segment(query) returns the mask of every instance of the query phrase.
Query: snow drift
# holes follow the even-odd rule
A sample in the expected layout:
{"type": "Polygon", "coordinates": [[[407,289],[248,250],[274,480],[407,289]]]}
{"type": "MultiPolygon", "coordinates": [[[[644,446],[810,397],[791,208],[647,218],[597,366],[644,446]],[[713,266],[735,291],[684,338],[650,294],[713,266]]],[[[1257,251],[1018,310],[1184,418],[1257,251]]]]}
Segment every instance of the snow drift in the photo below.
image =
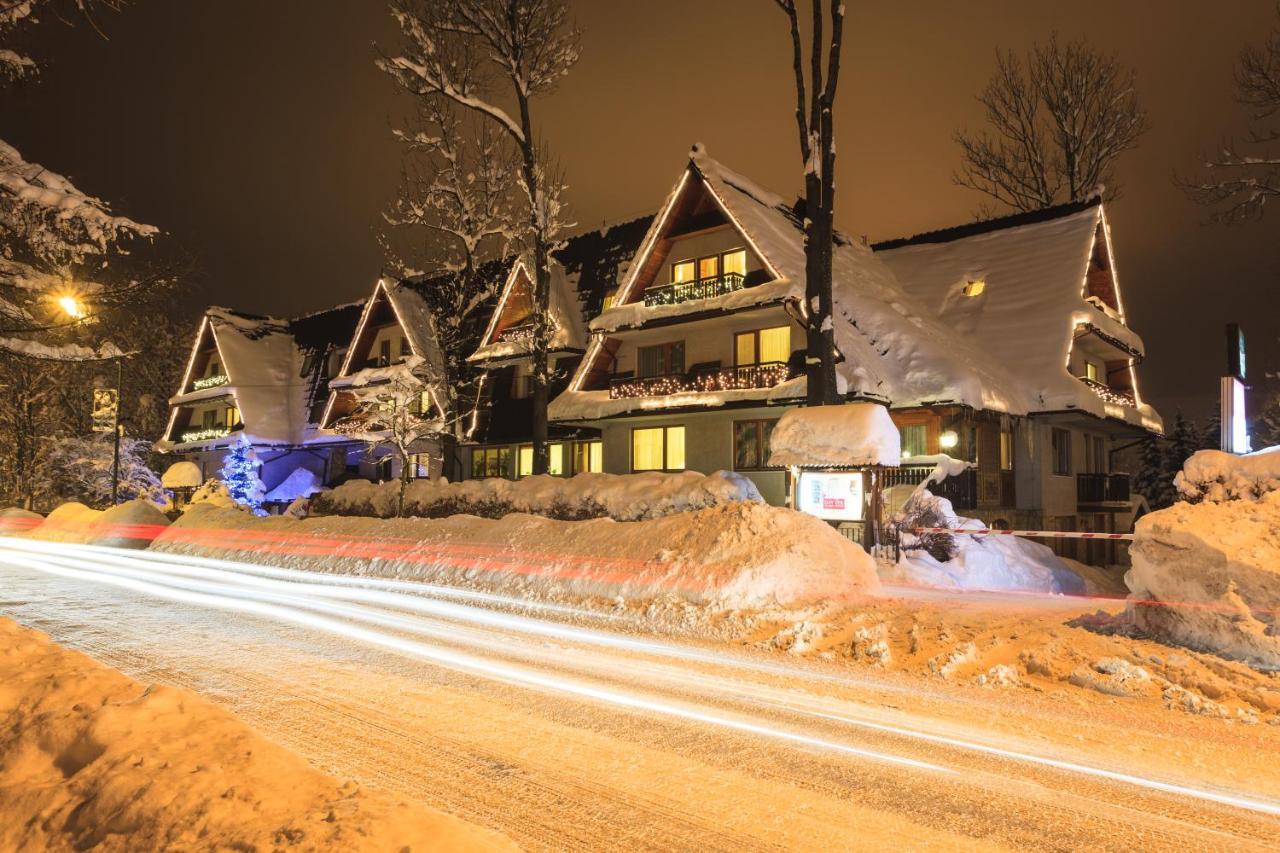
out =
{"type": "Polygon", "coordinates": [[[120,504],[104,511],[93,509],[77,502],[64,503],[52,511],[42,523],[29,529],[24,535],[41,540],[130,548],[146,548],[151,538],[169,525],[169,520],[157,506],[145,500],[138,499],[120,504]]]}
{"type": "MultiPolygon", "coordinates": [[[[752,481],[736,473],[721,471],[706,475],[689,471],[676,474],[650,473],[623,475],[586,472],[569,478],[546,475],[529,476],[516,481],[494,478],[451,483],[444,479],[414,481],[407,485],[404,514],[411,517],[440,518],[461,513],[496,518],[512,513],[527,513],[569,520],[607,516],[618,521],[650,520],[682,512],[720,506],[741,501],[764,502],[752,481]]],[[[395,482],[377,484],[355,479],[312,499],[311,509],[315,514],[348,515],[389,518],[395,515],[399,484],[395,482]]]]}
{"type": "Polygon", "coordinates": [[[51,644],[45,636],[0,619],[0,850],[238,850],[331,849],[349,851],[515,849],[505,837],[450,816],[329,778],[297,756],[256,735],[235,717],[182,689],[142,685],[77,653],[51,644]]]}
{"type": "MultiPolygon", "coordinates": [[[[1182,502],[1143,517],[1136,525],[1131,568],[1124,577],[1131,593],[1129,609],[1138,626],[1154,636],[1268,669],[1280,669],[1280,636],[1277,632],[1276,613],[1280,603],[1280,491],[1268,491],[1257,499],[1206,500],[1197,504],[1182,502]]],[[[1240,484],[1261,482],[1254,474],[1259,463],[1248,457],[1238,458],[1239,467],[1224,466],[1223,460],[1196,454],[1180,483],[1188,483],[1205,471],[1206,461],[1218,469],[1203,494],[1250,494],[1255,487],[1240,484]]]]}
{"type": "Polygon", "coordinates": [[[461,515],[438,519],[375,519],[335,516],[296,519],[287,517],[257,518],[240,512],[199,504],[155,540],[154,550],[225,558],[307,570],[394,578],[495,589],[513,596],[543,599],[618,598],[643,602],[668,596],[727,609],[801,605],[860,596],[878,587],[872,558],[820,520],[784,509],[748,502],[737,502],[644,521],[620,522],[606,518],[568,522],[519,513],[494,520],[461,515]]]}
{"type": "Polygon", "coordinates": [[[850,467],[872,465],[896,466],[901,462],[900,433],[884,405],[863,402],[832,406],[798,408],[786,412],[779,421],[770,437],[770,464],[784,466],[850,467]]]}
{"type": "Polygon", "coordinates": [[[1215,450],[1199,450],[1187,460],[1182,471],[1177,474],[1174,481],[1180,495],[1191,502],[1202,501],[1252,500],[1280,489],[1280,447],[1273,447],[1253,453],[1241,456],[1215,450]]]}

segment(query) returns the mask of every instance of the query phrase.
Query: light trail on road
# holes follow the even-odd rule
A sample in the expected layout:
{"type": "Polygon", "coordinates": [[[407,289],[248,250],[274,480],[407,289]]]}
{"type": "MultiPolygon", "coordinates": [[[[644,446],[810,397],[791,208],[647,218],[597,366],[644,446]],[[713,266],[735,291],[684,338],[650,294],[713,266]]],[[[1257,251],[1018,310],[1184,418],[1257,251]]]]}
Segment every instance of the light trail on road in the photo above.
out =
{"type": "MultiPolygon", "coordinates": [[[[327,635],[356,660],[361,648],[378,649],[527,692],[526,705],[576,703],[613,709],[610,714],[638,714],[679,727],[699,726],[792,749],[808,750],[884,766],[882,773],[910,774],[892,784],[967,790],[984,802],[1012,782],[1020,789],[1051,791],[1060,808],[1126,787],[1135,793],[1107,796],[1133,807],[1162,832],[1198,825],[1179,800],[1268,817],[1280,816],[1280,802],[1249,792],[1075,760],[979,728],[966,735],[907,711],[886,719],[880,695],[941,702],[945,695],[920,684],[908,685],[871,675],[860,677],[770,661],[752,655],[583,627],[555,619],[596,620],[602,614],[565,605],[532,603],[491,593],[386,579],[334,575],[206,558],[0,538],[0,564],[72,581],[78,590],[88,583],[197,610],[220,611],[327,635]]],[[[615,725],[569,704],[556,714],[588,715],[589,728],[615,725]]],[[[1212,817],[1217,822],[1249,822],[1225,812],[1212,817]]],[[[817,762],[798,753],[785,762],[817,762]]],[[[1130,806],[1109,807],[1120,815],[1130,806]]]]}

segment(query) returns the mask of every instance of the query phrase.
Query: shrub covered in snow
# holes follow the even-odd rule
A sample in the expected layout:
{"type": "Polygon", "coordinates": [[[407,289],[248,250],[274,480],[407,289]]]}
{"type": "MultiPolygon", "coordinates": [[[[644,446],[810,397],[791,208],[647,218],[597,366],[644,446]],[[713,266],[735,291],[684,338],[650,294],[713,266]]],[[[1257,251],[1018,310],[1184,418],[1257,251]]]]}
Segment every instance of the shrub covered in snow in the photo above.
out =
{"type": "MultiPolygon", "coordinates": [[[[547,475],[533,476],[514,481],[497,478],[451,483],[443,479],[414,481],[407,485],[404,515],[421,518],[443,518],[455,515],[473,515],[485,518],[500,518],[512,513],[527,513],[562,520],[579,520],[608,517],[618,521],[644,520],[741,501],[763,502],[752,481],[735,473],[721,471],[707,476],[693,471],[676,474],[650,473],[626,475],[584,473],[568,478],[547,475]]],[[[399,483],[376,484],[361,480],[349,482],[313,497],[309,513],[319,515],[341,515],[389,518],[396,516],[399,483]]]]}
{"type": "Polygon", "coordinates": [[[1256,500],[1269,493],[1280,490],[1280,447],[1274,447],[1241,456],[1214,450],[1204,450],[1197,452],[1186,461],[1182,471],[1175,476],[1174,482],[1181,498],[1192,502],[1205,501],[1256,500]]]}

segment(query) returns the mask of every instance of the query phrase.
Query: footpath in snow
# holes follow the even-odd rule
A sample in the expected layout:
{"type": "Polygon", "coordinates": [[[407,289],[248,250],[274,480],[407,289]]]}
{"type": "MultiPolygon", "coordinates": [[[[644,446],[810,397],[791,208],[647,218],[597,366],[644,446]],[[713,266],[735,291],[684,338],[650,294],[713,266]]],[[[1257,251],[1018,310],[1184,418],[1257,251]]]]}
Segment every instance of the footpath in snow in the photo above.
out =
{"type": "Polygon", "coordinates": [[[258,736],[229,713],[184,690],[137,683],[79,653],[54,645],[43,635],[0,618],[0,850],[207,850],[213,838],[218,850],[515,850],[515,846],[501,835],[425,807],[330,778],[286,750],[258,736]]]}

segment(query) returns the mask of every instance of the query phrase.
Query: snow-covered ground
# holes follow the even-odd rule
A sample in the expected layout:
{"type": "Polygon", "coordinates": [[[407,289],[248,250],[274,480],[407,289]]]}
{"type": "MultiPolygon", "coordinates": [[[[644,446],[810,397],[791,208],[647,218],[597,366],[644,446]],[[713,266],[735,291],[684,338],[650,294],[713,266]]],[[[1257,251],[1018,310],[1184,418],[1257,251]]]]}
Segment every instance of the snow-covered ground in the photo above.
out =
{"type": "Polygon", "coordinates": [[[377,790],[366,790],[324,775],[300,757],[258,735],[231,714],[188,691],[168,686],[140,684],[78,653],[52,644],[45,636],[0,617],[0,850],[241,850],[324,849],[362,851],[449,849],[464,850],[515,849],[515,845],[496,833],[377,790]]]}

